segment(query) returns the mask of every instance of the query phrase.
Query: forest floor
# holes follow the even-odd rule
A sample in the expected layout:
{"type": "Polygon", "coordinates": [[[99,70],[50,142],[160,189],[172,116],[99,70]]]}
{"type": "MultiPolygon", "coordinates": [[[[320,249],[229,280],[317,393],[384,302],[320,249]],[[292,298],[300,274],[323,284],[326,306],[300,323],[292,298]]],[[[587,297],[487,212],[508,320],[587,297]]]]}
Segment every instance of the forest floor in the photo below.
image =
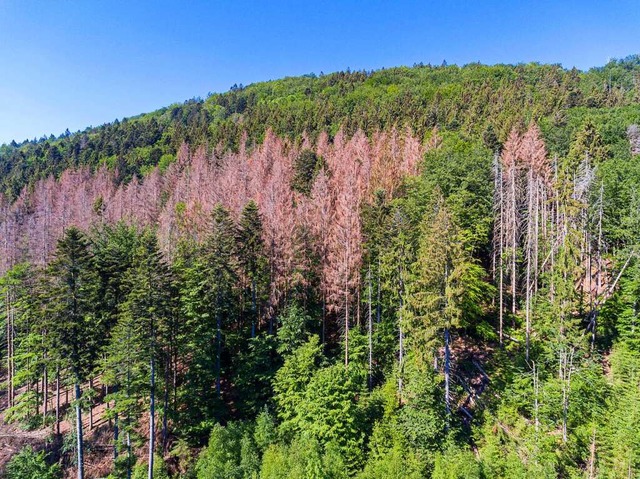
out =
{"type": "MultiPolygon", "coordinates": [[[[19,423],[9,423],[4,419],[7,407],[7,396],[6,391],[0,391],[0,478],[4,472],[6,465],[13,455],[20,451],[24,446],[31,446],[35,450],[47,450],[56,458],[60,457],[63,442],[62,437],[73,430],[73,424],[69,421],[75,418],[66,416],[73,411],[69,408],[73,399],[73,391],[71,387],[61,389],[60,394],[60,436],[55,435],[56,427],[55,423],[35,429],[27,429],[19,423]]],[[[105,406],[101,401],[91,411],[83,412],[83,425],[87,450],[85,470],[87,477],[100,477],[105,470],[104,458],[110,455],[107,451],[112,449],[109,422],[104,416],[105,406]]],[[[102,386],[99,379],[93,381],[92,386],[88,383],[82,385],[84,395],[91,387],[97,396],[102,395],[102,386]]],[[[48,416],[55,415],[56,394],[55,388],[50,391],[48,398],[48,416]]],[[[74,477],[75,469],[68,463],[65,472],[65,477],[74,477]]],[[[107,462],[106,470],[111,467],[111,461],[107,462]]],[[[39,414],[45,413],[42,405],[39,414]]],[[[0,377],[0,382],[7,379],[0,377]]]]}
{"type": "MultiPolygon", "coordinates": [[[[46,440],[49,435],[49,430],[45,429],[30,431],[24,430],[17,424],[10,424],[5,421],[5,413],[7,406],[7,397],[6,390],[0,391],[0,475],[4,474],[4,468],[12,456],[21,450],[24,446],[31,445],[34,449],[39,450],[46,447],[46,440]]],[[[1,377],[0,382],[6,382],[6,377],[1,377]]]]}

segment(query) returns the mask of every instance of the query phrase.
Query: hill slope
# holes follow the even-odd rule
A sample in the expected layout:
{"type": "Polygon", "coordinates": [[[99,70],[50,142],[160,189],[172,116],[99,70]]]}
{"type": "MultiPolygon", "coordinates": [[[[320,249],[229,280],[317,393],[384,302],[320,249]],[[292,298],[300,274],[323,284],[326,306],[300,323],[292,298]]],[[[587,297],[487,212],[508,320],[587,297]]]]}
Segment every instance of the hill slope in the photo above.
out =
{"type": "Polygon", "coordinates": [[[640,217],[640,58],[633,56],[587,72],[567,71],[556,65],[425,66],[291,78],[252,85],[62,137],[0,147],[0,305],[2,364],[7,377],[3,421],[39,432],[24,434],[35,441],[64,427],[43,458],[25,450],[14,462],[46,470],[56,461],[71,478],[79,464],[89,473],[143,476],[152,450],[157,477],[238,478],[368,478],[619,477],[639,475],[640,359],[638,320],[640,217]],[[79,423],[86,429],[77,444],[67,427],[79,423]]]}

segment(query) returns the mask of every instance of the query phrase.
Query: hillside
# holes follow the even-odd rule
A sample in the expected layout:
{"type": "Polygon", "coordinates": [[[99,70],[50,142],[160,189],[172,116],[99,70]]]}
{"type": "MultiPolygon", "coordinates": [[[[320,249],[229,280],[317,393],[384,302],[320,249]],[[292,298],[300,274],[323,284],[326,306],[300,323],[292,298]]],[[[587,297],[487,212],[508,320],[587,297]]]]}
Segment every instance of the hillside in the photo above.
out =
{"type": "Polygon", "coordinates": [[[80,463],[88,477],[145,477],[150,456],[155,477],[214,478],[394,478],[631,477],[640,474],[640,337],[636,327],[640,244],[640,56],[631,56],[585,72],[548,64],[423,66],[303,76],[253,84],[80,132],[0,146],[0,294],[4,375],[2,430],[25,429],[25,441],[46,452],[40,456],[25,448],[8,467],[40,467],[39,475],[74,477],[80,463]]]}

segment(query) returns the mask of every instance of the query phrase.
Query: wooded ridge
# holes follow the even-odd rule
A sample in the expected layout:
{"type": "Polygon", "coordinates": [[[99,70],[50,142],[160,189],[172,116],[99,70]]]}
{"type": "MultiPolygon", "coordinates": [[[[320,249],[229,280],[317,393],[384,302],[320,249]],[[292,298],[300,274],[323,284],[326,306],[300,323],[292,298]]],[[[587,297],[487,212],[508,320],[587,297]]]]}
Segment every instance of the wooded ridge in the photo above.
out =
{"type": "Polygon", "coordinates": [[[640,279],[640,56],[631,56],[585,72],[554,65],[426,66],[304,76],[254,84],[88,130],[0,146],[0,304],[3,385],[0,434],[12,435],[11,451],[30,443],[3,466],[8,477],[356,478],[619,478],[640,475],[640,333],[636,327],[640,279]]]}

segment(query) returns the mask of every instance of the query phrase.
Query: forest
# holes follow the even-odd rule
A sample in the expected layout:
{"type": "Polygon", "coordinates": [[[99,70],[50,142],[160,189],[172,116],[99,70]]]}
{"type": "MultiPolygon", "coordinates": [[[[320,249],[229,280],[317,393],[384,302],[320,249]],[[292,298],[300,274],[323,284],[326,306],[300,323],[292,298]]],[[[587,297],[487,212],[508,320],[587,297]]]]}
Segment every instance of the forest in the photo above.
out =
{"type": "Polygon", "coordinates": [[[187,479],[382,478],[640,478],[640,257],[640,56],[634,55],[584,72],[555,65],[431,65],[301,76],[243,86],[94,128],[0,146],[0,473],[9,478],[182,478],[187,479]]]}

